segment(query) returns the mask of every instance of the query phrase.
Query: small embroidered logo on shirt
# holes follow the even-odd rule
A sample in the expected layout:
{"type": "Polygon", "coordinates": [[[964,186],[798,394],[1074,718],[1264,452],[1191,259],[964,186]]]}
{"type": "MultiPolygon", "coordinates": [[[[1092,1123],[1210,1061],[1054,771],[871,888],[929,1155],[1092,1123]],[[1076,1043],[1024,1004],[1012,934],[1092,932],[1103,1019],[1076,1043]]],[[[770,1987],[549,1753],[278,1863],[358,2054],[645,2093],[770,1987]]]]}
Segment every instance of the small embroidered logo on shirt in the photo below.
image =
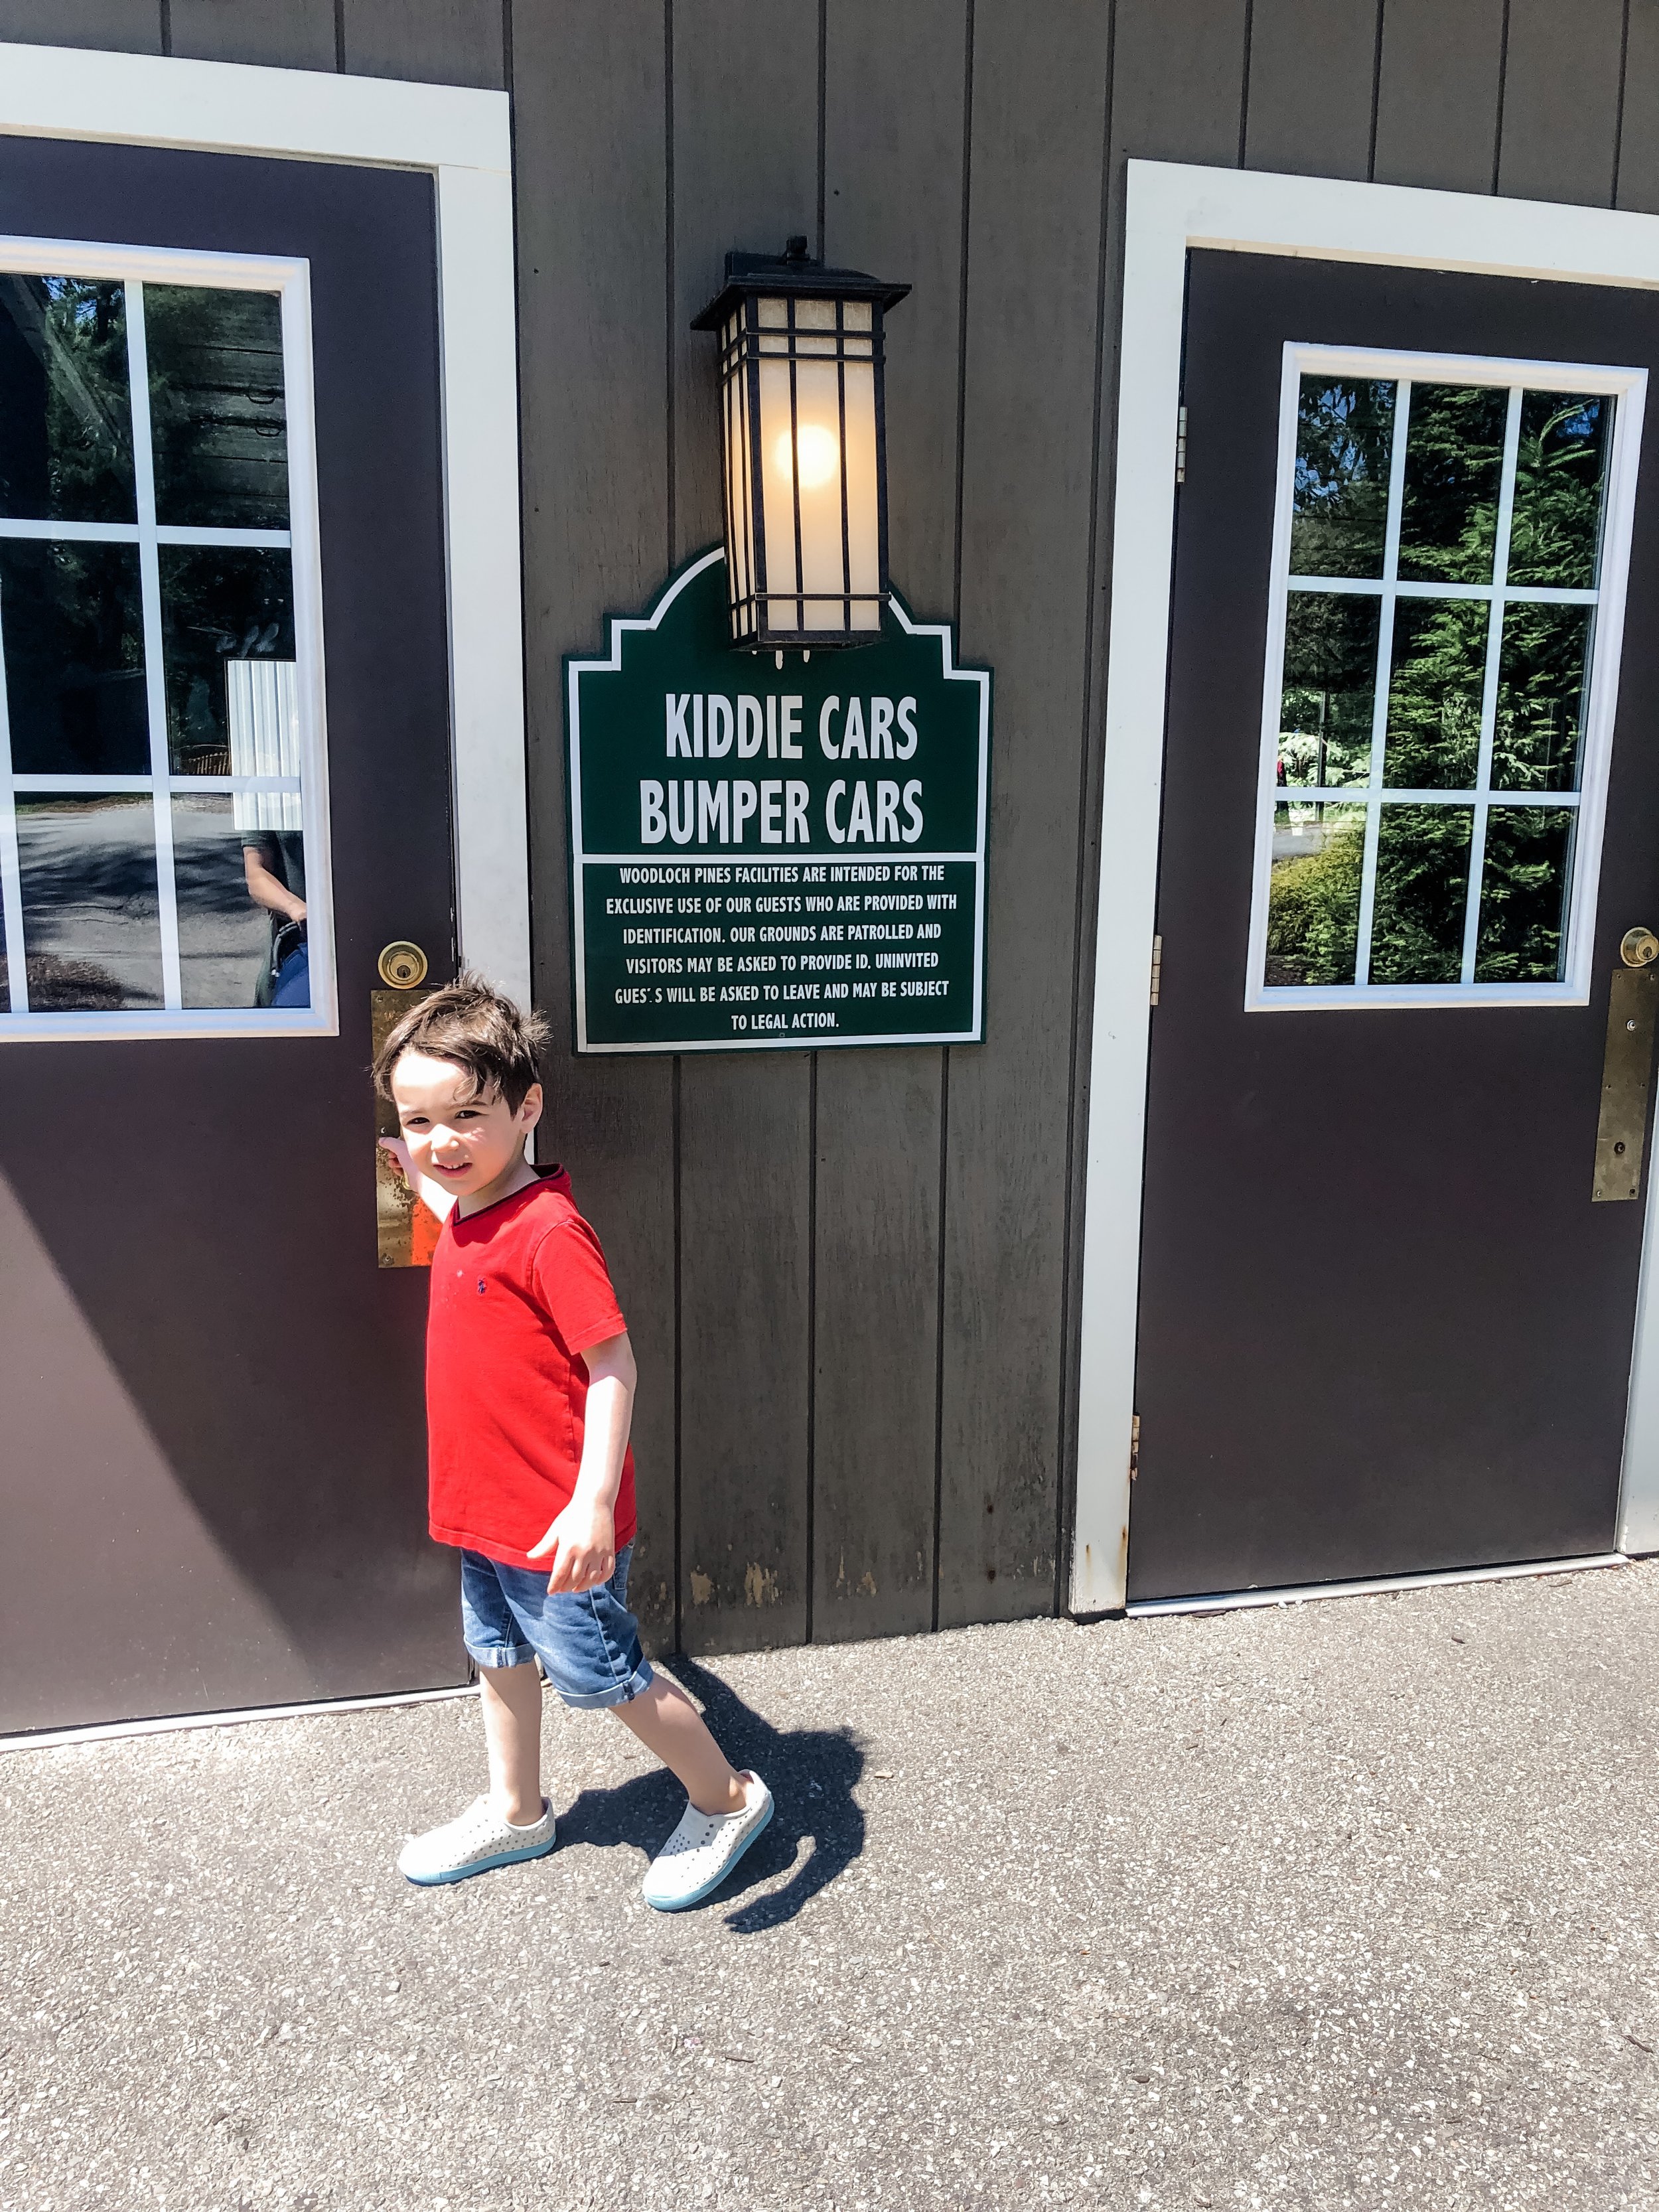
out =
{"type": "Polygon", "coordinates": [[[477,1283],[477,1289],[479,1295],[484,1295],[486,1286],[484,1279],[479,1278],[477,1283]]]}

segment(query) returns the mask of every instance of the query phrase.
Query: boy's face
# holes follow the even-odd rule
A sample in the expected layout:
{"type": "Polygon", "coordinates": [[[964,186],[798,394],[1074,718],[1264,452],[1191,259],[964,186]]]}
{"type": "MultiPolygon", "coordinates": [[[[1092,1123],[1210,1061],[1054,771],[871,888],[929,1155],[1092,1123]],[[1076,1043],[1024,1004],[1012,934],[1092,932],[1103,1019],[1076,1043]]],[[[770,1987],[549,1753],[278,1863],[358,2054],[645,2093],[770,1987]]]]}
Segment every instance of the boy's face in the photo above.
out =
{"type": "Polygon", "coordinates": [[[488,1195],[523,1162],[526,1139],[540,1118],[544,1093],[533,1085],[515,1112],[497,1091],[477,1097],[469,1072],[451,1061],[410,1050],[401,1054],[391,1073],[390,1085],[404,1139],[416,1171],[465,1200],[488,1195]]]}

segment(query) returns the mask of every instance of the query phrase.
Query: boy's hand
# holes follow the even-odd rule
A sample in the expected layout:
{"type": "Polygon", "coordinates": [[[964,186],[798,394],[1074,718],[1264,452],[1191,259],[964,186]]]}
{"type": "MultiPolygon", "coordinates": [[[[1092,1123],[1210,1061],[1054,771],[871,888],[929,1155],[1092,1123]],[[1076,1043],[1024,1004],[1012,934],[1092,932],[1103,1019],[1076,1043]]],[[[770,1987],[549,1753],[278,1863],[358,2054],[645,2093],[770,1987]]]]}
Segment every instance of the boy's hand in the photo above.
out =
{"type": "Polygon", "coordinates": [[[380,1138],[377,1139],[379,1148],[387,1152],[398,1165],[410,1193],[417,1196],[420,1193],[420,1180],[413,1164],[408,1146],[403,1139],[380,1138]]]}
{"type": "Polygon", "coordinates": [[[392,1158],[398,1169],[411,1195],[441,1221],[446,1219],[456,1202],[456,1194],[422,1177],[415,1164],[409,1144],[402,1138],[377,1138],[377,1146],[392,1158]]]}
{"type": "Polygon", "coordinates": [[[581,1592],[609,1581],[615,1569],[616,1554],[614,1516],[608,1505],[577,1498],[558,1516],[540,1540],[526,1555],[533,1560],[554,1554],[549,1584],[550,1592],[581,1592]]]}

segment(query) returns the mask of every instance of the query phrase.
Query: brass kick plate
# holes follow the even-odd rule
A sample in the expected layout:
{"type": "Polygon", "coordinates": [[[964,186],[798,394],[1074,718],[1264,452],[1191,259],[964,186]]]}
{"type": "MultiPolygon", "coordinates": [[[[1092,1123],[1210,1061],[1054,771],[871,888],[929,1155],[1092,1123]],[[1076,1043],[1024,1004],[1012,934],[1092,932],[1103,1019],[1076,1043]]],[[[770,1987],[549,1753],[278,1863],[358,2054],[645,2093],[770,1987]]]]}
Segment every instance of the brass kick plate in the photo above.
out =
{"type": "MultiPolygon", "coordinates": [[[[380,1137],[396,1137],[400,1131],[396,1109],[389,1101],[376,1097],[375,1192],[378,1258],[380,1268],[429,1267],[439,1224],[408,1187],[395,1161],[378,1146],[380,1137]]],[[[397,988],[371,992],[371,1057],[376,1054],[395,1024],[422,999],[432,994],[430,990],[397,988]]]]}
{"type": "Polygon", "coordinates": [[[1633,1200],[1639,1196],[1654,1052],[1656,1018],[1659,1014],[1659,967],[1623,968],[1614,970],[1612,981],[1592,1196],[1595,1202],[1633,1200]]]}

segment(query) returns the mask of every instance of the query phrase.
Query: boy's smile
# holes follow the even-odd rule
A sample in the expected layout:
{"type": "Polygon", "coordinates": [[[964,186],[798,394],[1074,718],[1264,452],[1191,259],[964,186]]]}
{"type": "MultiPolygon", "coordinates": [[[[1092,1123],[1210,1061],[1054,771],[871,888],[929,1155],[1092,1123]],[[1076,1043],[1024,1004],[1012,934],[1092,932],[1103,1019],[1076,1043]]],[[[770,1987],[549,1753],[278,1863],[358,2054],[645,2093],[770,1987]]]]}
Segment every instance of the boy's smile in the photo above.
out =
{"type": "Polygon", "coordinates": [[[404,1139],[417,1173],[454,1194],[462,1218],[528,1185],[536,1179],[525,1158],[525,1142],[540,1118],[543,1096],[540,1085],[532,1085],[516,1110],[509,1107],[498,1091],[479,1097],[471,1072],[452,1061],[410,1049],[400,1055],[389,1078],[404,1139]]]}

